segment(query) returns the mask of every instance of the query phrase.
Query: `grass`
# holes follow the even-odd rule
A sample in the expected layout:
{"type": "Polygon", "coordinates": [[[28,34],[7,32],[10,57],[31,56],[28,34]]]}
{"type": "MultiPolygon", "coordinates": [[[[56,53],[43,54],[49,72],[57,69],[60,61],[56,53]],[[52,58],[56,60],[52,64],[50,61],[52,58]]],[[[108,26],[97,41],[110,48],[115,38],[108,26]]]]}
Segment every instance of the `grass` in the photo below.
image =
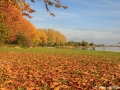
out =
{"type": "Polygon", "coordinates": [[[22,48],[8,47],[0,47],[0,52],[21,52],[36,53],[66,53],[71,54],[69,53],[76,54],[87,54],[102,55],[107,55],[116,56],[120,55],[120,52],[114,52],[106,51],[102,51],[88,50],[84,50],[70,49],[55,48],[40,47],[30,48],[22,48]]]}
{"type": "Polygon", "coordinates": [[[115,57],[117,61],[118,59],[120,62],[120,52],[116,52],[106,51],[102,51],[88,50],[84,50],[70,49],[55,48],[42,47],[28,48],[22,48],[8,47],[0,47],[0,52],[14,52],[29,53],[50,53],[59,54],[57,53],[61,54],[62,52],[63,56],[65,54],[78,54],[89,55],[93,55],[97,56],[95,55],[102,57],[109,57],[107,58],[111,57],[115,57]]]}

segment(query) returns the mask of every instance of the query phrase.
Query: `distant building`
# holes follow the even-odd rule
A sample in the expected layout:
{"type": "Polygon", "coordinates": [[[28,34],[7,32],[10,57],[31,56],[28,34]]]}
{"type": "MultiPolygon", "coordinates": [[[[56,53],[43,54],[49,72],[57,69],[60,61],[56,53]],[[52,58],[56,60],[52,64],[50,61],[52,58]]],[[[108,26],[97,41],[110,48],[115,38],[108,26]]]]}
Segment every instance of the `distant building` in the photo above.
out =
{"type": "Polygon", "coordinates": [[[120,41],[118,44],[119,48],[120,46],[120,41]]]}

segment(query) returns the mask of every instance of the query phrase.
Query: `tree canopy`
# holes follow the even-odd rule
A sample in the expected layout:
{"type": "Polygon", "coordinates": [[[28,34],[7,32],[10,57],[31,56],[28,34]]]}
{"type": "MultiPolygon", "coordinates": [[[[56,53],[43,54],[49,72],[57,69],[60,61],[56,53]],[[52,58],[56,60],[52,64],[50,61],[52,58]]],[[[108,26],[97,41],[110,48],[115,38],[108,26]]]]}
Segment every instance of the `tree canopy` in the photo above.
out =
{"type": "Polygon", "coordinates": [[[66,43],[66,37],[62,34],[57,31],[53,30],[55,29],[50,30],[48,29],[47,31],[47,28],[45,33],[45,31],[41,29],[37,29],[31,22],[26,19],[27,18],[22,17],[22,15],[21,11],[17,8],[11,3],[4,4],[4,0],[3,1],[2,3],[0,0],[0,45],[9,44],[16,44],[21,46],[24,47],[37,46],[42,45],[42,46],[50,44],[48,45],[52,46],[57,44],[60,45],[64,45],[62,44],[66,43]],[[50,33],[50,35],[46,33],[46,32],[50,33]],[[57,34],[57,37],[54,35],[57,34]]]}
{"type": "MultiPolygon", "coordinates": [[[[25,1],[27,0],[0,0],[0,3],[3,5],[0,5],[0,7],[4,5],[8,5],[6,4],[11,3],[14,7],[19,9],[21,12],[23,16],[28,16],[26,17],[32,18],[32,16],[30,16],[30,13],[32,13],[36,11],[34,10],[30,7],[30,4],[25,1]]],[[[60,0],[53,0],[55,1],[47,0],[41,0],[39,1],[43,1],[45,5],[46,11],[47,9],[48,13],[49,11],[51,16],[55,16],[54,13],[51,12],[48,6],[53,6],[57,8],[64,8],[64,9],[68,8],[68,7],[61,4],[60,0]]],[[[33,1],[33,3],[37,1],[38,0],[31,0],[32,3],[33,1]]]]}

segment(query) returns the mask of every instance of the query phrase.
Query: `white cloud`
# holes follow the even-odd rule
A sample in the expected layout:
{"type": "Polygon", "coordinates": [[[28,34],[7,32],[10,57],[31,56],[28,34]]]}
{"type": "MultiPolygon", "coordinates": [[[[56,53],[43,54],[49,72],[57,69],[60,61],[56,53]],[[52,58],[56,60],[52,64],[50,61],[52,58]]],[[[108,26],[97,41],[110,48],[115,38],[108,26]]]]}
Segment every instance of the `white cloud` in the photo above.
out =
{"type": "Polygon", "coordinates": [[[114,34],[112,33],[120,34],[120,30],[118,29],[108,28],[110,29],[102,29],[94,28],[90,28],[78,27],[80,28],[76,28],[75,30],[82,31],[86,32],[85,31],[91,32],[89,31],[94,32],[104,32],[110,33],[114,34]]]}
{"type": "Polygon", "coordinates": [[[64,30],[62,31],[67,38],[69,42],[69,40],[79,41],[84,40],[85,40],[89,42],[93,42],[97,44],[99,43],[110,44],[112,45],[113,43],[114,45],[119,42],[120,35],[120,31],[118,30],[109,29],[105,30],[101,30],[96,28],[87,28],[89,29],[81,27],[79,28],[78,28],[74,30],[64,30]]]}
{"type": "Polygon", "coordinates": [[[72,31],[68,31],[70,32],[66,35],[69,42],[69,40],[80,41],[85,40],[89,42],[93,42],[97,44],[102,44],[103,43],[109,45],[116,45],[119,41],[120,35],[118,34],[114,34],[110,32],[105,31],[107,32],[95,31],[79,31],[76,30],[72,31]]]}

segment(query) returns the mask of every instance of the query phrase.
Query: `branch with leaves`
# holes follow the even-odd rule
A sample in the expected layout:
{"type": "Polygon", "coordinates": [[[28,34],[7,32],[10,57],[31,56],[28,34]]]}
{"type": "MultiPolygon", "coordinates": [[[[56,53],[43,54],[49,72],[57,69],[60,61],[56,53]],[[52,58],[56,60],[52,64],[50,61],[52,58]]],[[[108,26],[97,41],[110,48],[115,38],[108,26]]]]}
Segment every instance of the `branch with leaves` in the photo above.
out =
{"type": "MultiPolygon", "coordinates": [[[[6,5],[7,3],[11,3],[14,7],[15,5],[15,8],[19,9],[22,13],[23,16],[28,16],[26,17],[32,18],[32,16],[30,16],[30,13],[32,13],[36,11],[34,10],[30,7],[30,4],[26,3],[26,0],[0,0],[0,4],[2,2],[3,3],[6,5]]],[[[46,10],[51,13],[50,14],[50,15],[55,17],[55,14],[54,13],[50,11],[49,6],[53,6],[57,8],[61,8],[65,9],[69,7],[61,5],[60,0],[53,0],[55,1],[47,0],[41,0],[39,1],[43,1],[45,5],[46,10]]],[[[34,3],[35,1],[36,0],[32,0],[30,1],[34,3]]],[[[0,5],[0,6],[1,6],[2,5],[0,5]]]]}
{"type": "Polygon", "coordinates": [[[47,11],[51,13],[49,14],[55,17],[54,13],[53,13],[49,10],[48,6],[55,6],[57,8],[61,8],[61,7],[65,9],[69,7],[61,5],[60,0],[54,0],[54,2],[52,2],[49,0],[43,0],[45,4],[46,8],[47,11]]]}

